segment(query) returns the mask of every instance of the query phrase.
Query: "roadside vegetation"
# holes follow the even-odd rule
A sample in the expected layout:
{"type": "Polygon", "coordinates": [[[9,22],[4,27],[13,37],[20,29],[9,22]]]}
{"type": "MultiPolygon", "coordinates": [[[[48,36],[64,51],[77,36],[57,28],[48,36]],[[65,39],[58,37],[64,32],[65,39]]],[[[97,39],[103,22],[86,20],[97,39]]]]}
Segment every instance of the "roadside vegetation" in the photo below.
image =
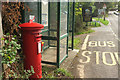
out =
{"type": "MultiPolygon", "coordinates": [[[[79,37],[77,38],[78,37],[74,37],[74,49],[79,49],[80,48],[81,40],[79,37]]],[[[69,43],[69,47],[72,43],[70,39],[68,43],[69,43]]]]}
{"type": "Polygon", "coordinates": [[[72,73],[70,73],[66,70],[62,68],[58,68],[51,66],[43,66],[42,69],[43,78],[72,78],[74,77],[70,74],[72,73]]]}
{"type": "Polygon", "coordinates": [[[101,24],[99,22],[95,21],[90,23],[91,24],[90,27],[101,27],[101,24]]]}
{"type": "MultiPolygon", "coordinates": [[[[107,7],[106,12],[106,17],[108,17],[108,11],[112,9],[115,9],[117,4],[119,3],[115,2],[105,2],[101,3],[97,2],[89,2],[91,3],[83,2],[76,2],[75,7],[75,34],[80,33],[80,34],[85,32],[86,34],[86,31],[90,32],[92,31],[88,31],[85,27],[86,23],[84,21],[83,23],[82,11],[82,7],[92,7],[92,16],[94,17],[98,17],[98,9],[102,9],[104,4],[106,4],[107,7]]],[[[103,19],[99,19],[101,20],[99,21],[105,25],[108,25],[109,23],[109,21],[107,20],[104,21],[103,19]]],[[[90,26],[93,27],[100,27],[101,26],[97,21],[96,25],[97,26],[95,26],[95,22],[91,22],[92,25],[90,26]]]]}
{"type": "Polygon", "coordinates": [[[109,21],[105,19],[105,22],[104,19],[100,18],[93,18],[97,21],[100,21],[102,24],[107,25],[109,24],[109,21]]]}
{"type": "Polygon", "coordinates": [[[90,29],[89,30],[85,30],[81,32],[75,33],[75,35],[87,34],[94,32],[96,32],[94,30],[90,29]]]}

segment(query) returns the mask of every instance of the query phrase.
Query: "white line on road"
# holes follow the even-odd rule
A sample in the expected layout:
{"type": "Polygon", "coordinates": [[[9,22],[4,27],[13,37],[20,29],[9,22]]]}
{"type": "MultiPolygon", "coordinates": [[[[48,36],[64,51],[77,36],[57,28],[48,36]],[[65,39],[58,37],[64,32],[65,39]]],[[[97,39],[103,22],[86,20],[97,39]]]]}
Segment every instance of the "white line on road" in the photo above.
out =
{"type": "MultiPolygon", "coordinates": [[[[116,37],[116,38],[119,42],[120,40],[116,34],[114,32],[110,26],[110,29],[115,37],[116,37]]],[[[108,18],[109,24],[111,26],[110,20],[108,18]]]]}
{"type": "Polygon", "coordinates": [[[114,14],[114,16],[118,18],[118,17],[119,16],[114,14]]]}
{"type": "Polygon", "coordinates": [[[77,65],[77,69],[79,73],[79,77],[82,78],[84,78],[84,65],[77,65]]]}
{"type": "Polygon", "coordinates": [[[110,28],[113,34],[116,38],[119,42],[120,40],[117,36],[113,31],[111,27],[110,28]]]}
{"type": "Polygon", "coordinates": [[[86,50],[87,46],[87,43],[90,35],[87,35],[82,46],[81,50],[86,50]]]}

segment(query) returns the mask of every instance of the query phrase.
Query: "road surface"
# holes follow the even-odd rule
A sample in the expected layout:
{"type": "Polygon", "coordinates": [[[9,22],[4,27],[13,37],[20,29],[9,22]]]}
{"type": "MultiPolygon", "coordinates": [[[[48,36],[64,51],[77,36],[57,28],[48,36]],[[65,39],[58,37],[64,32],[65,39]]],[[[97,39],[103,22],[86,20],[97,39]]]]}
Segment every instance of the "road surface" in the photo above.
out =
{"type": "Polygon", "coordinates": [[[109,78],[108,80],[111,78],[111,80],[116,80],[118,77],[118,59],[118,49],[120,36],[119,38],[118,33],[118,16],[114,15],[111,11],[111,13],[108,18],[105,18],[110,21],[109,25],[107,26],[102,25],[102,27],[93,28],[95,31],[96,32],[86,35],[79,53],[78,54],[74,60],[70,68],[70,70],[75,77],[78,78],[99,78],[97,79],[104,78],[109,78]]]}

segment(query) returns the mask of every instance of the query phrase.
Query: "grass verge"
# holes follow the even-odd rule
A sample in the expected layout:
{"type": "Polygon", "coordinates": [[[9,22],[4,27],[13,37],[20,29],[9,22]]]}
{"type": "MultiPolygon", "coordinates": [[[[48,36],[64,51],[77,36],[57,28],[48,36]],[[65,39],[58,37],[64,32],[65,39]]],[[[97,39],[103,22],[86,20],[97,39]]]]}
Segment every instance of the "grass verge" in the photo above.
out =
{"type": "Polygon", "coordinates": [[[90,22],[92,23],[89,22],[90,25],[91,23],[90,27],[101,27],[100,23],[96,22],[90,22]]]}
{"type": "MultiPolygon", "coordinates": [[[[74,38],[74,49],[79,49],[81,47],[79,47],[81,43],[81,42],[80,38],[74,38]]],[[[69,43],[69,47],[72,43],[72,42],[70,39],[68,43],[69,43]]]]}
{"type": "Polygon", "coordinates": [[[57,68],[52,66],[42,66],[42,72],[43,78],[72,78],[74,77],[70,74],[72,73],[70,73],[66,70],[61,68],[57,68]]]}
{"type": "Polygon", "coordinates": [[[102,24],[107,25],[109,24],[109,21],[107,20],[103,21],[105,20],[101,18],[97,19],[99,18],[92,18],[96,20],[96,21],[100,21],[102,24]]]}
{"type": "Polygon", "coordinates": [[[75,35],[86,34],[90,33],[95,32],[94,30],[90,29],[88,30],[83,31],[76,33],[75,34],[75,35]]]}

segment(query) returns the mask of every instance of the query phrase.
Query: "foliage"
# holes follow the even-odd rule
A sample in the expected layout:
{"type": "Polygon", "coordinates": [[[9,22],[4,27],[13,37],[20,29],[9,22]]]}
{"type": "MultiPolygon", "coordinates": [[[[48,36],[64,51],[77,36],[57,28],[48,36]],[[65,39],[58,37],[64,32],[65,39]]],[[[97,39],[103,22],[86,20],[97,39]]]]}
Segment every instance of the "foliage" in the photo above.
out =
{"type": "Polygon", "coordinates": [[[60,77],[64,76],[67,77],[71,77],[71,74],[64,69],[63,68],[59,68],[54,71],[56,77],[60,77]]]}
{"type": "Polygon", "coordinates": [[[42,74],[43,78],[55,78],[55,77],[53,73],[54,70],[56,70],[56,67],[54,67],[42,66],[42,74]]]}
{"type": "Polygon", "coordinates": [[[14,39],[17,37],[15,36],[13,36],[8,33],[7,34],[3,36],[5,37],[1,39],[4,40],[5,44],[2,49],[2,51],[1,55],[3,56],[3,60],[2,63],[7,64],[8,64],[8,67],[10,63],[11,64],[15,62],[19,57],[17,54],[17,50],[20,49],[21,49],[20,44],[17,44],[18,40],[14,39]]]}
{"type": "Polygon", "coordinates": [[[100,23],[96,22],[92,22],[90,23],[91,25],[89,26],[94,27],[100,27],[101,26],[100,23]]]}
{"type": "MultiPolygon", "coordinates": [[[[49,78],[48,79],[49,80],[51,78],[54,80],[53,78],[63,78],[67,77],[72,78],[72,75],[66,70],[61,68],[57,68],[52,66],[43,66],[42,69],[43,78],[49,78]]],[[[45,80],[46,80],[46,79],[45,79],[45,80]]]]}
{"type": "Polygon", "coordinates": [[[109,10],[116,7],[117,3],[118,2],[95,2],[95,4],[94,4],[96,7],[96,9],[103,9],[104,4],[105,4],[107,8],[106,10],[107,14],[109,10]]]}
{"type": "Polygon", "coordinates": [[[96,21],[100,21],[102,24],[107,25],[109,24],[109,21],[107,20],[104,21],[104,19],[100,18],[101,19],[95,18],[96,21]]]}
{"type": "MultiPolygon", "coordinates": [[[[79,49],[80,47],[81,41],[79,37],[77,39],[75,36],[74,41],[74,49],[79,49]]],[[[70,46],[72,43],[70,39],[68,43],[69,43],[70,46]]]]}
{"type": "Polygon", "coordinates": [[[13,78],[28,78],[30,76],[34,73],[34,70],[32,66],[31,65],[31,70],[24,70],[23,65],[23,60],[20,59],[22,58],[20,58],[22,54],[20,54],[22,53],[18,51],[21,49],[20,43],[19,45],[17,38],[16,40],[16,35],[14,35],[14,36],[9,34],[8,32],[5,36],[4,34],[4,38],[1,39],[5,42],[4,46],[3,46],[1,51],[0,54],[2,57],[2,61],[1,61],[4,66],[6,64],[8,67],[5,69],[4,70],[2,74],[3,76],[1,77],[6,78],[8,75],[8,77],[13,78]]]}
{"type": "Polygon", "coordinates": [[[16,34],[20,35],[19,34],[19,33],[17,25],[19,25],[21,22],[22,18],[21,13],[23,9],[24,11],[24,4],[20,2],[3,2],[2,5],[2,22],[3,30],[4,34],[8,33],[13,34],[15,34],[16,31],[16,34]]]}
{"type": "Polygon", "coordinates": [[[89,30],[83,31],[76,33],[75,34],[75,35],[86,34],[90,33],[95,32],[95,31],[91,29],[89,30]]]}
{"type": "Polygon", "coordinates": [[[120,12],[120,0],[118,3],[118,9],[120,12]]]}
{"type": "Polygon", "coordinates": [[[85,22],[83,22],[82,11],[82,7],[91,7],[91,5],[93,9],[92,10],[93,13],[95,9],[94,2],[76,2],[75,5],[75,33],[81,32],[81,30],[84,30],[85,24],[85,22]]]}

